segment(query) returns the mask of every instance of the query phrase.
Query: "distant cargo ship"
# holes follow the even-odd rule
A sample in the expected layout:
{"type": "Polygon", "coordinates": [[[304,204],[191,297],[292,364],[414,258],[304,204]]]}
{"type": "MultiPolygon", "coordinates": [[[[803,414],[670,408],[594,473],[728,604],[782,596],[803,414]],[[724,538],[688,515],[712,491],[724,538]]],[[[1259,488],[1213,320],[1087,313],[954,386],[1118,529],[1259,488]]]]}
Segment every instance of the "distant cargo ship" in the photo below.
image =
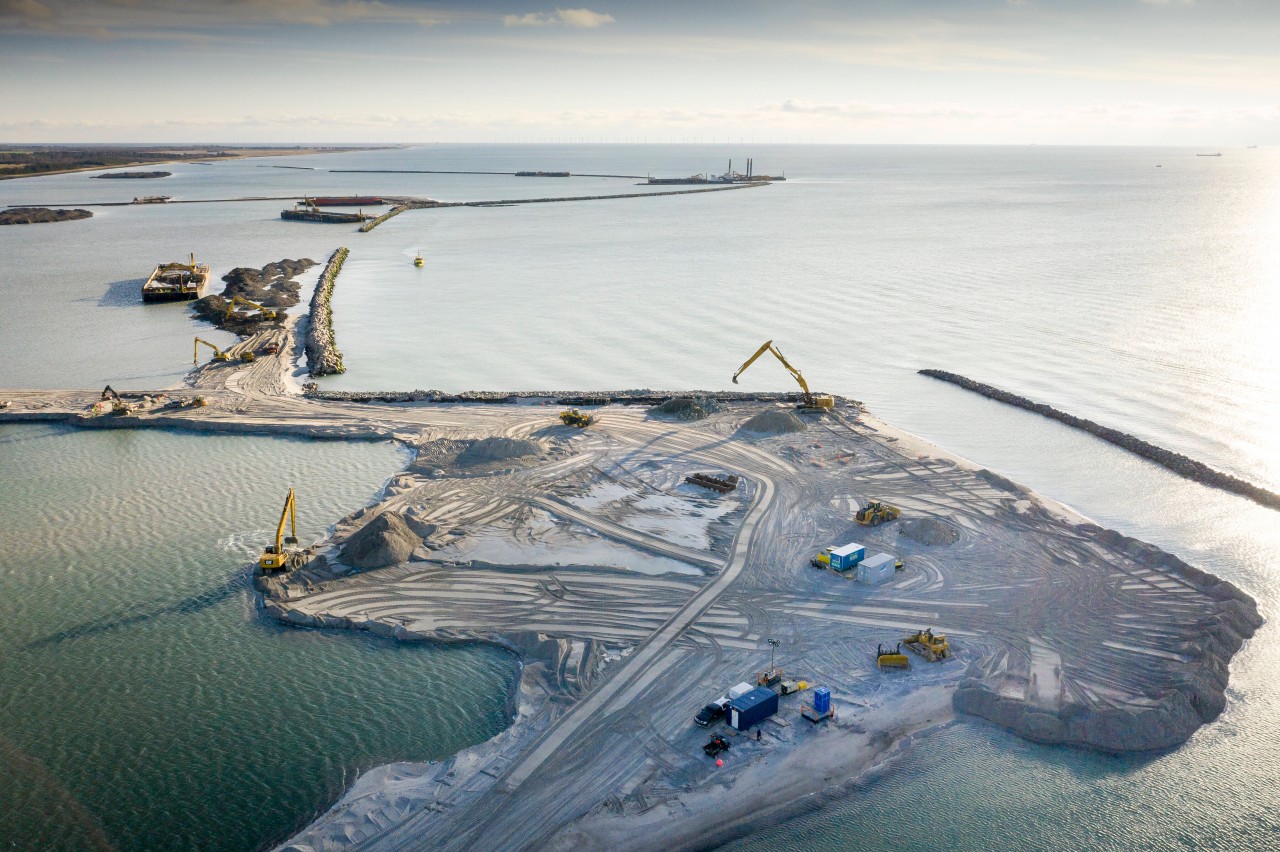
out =
{"type": "Polygon", "coordinates": [[[525,177],[547,177],[566,178],[571,176],[570,172],[566,171],[517,171],[514,176],[525,177]]]}
{"type": "Polygon", "coordinates": [[[1217,153],[1197,153],[1196,156],[1201,157],[1219,157],[1224,156],[1219,152],[1217,153]]]}
{"type": "Polygon", "coordinates": [[[144,303],[183,301],[193,300],[199,297],[201,290],[207,281],[210,268],[205,264],[196,264],[192,253],[189,264],[173,263],[159,265],[142,287],[142,296],[144,303]]]}
{"type": "Polygon", "coordinates": [[[656,178],[650,177],[646,180],[648,185],[678,185],[701,184],[726,184],[785,181],[785,176],[758,175],[753,173],[753,160],[748,158],[747,173],[733,172],[731,159],[729,162],[728,169],[724,174],[717,176],[708,176],[704,174],[695,175],[685,178],[656,178]]]}

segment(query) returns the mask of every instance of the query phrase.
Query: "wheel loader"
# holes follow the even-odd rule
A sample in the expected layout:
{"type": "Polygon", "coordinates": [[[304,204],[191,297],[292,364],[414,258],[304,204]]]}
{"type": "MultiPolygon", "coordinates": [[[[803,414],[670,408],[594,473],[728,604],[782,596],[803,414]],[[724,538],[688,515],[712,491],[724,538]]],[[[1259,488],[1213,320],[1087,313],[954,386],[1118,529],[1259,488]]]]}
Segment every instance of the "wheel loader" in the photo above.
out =
{"type": "Polygon", "coordinates": [[[868,504],[857,511],[854,519],[860,524],[864,525],[877,526],[881,523],[896,520],[900,515],[900,509],[873,499],[868,504]]]}

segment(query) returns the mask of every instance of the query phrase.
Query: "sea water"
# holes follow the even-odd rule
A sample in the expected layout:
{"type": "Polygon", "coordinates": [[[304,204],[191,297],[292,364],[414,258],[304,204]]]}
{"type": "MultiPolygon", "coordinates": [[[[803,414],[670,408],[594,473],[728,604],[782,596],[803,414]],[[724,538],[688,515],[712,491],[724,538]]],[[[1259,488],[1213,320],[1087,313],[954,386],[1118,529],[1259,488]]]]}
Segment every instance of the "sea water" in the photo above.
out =
{"type": "MultiPolygon", "coordinates": [[[[188,337],[208,333],[179,306],[141,306],[132,296],[152,264],[194,252],[223,270],[306,254],[320,260],[340,244],[353,250],[334,293],[335,329],[350,372],[322,381],[327,388],[466,389],[732,388],[728,377],[763,340],[771,337],[816,388],[865,400],[880,415],[1130,535],[1149,540],[1246,589],[1272,619],[1280,599],[1276,513],[1185,481],[1078,432],[914,374],[936,366],[1001,386],[1146,438],[1267,486],[1280,489],[1280,354],[1273,333],[1279,319],[1280,154],[1268,149],[1231,151],[1212,159],[1178,148],[754,146],[751,152],[708,146],[435,146],[403,150],[170,167],[175,177],[139,185],[71,175],[0,183],[3,203],[83,202],[153,193],[195,198],[252,195],[389,193],[469,201],[646,191],[627,179],[330,173],[327,169],[549,170],[675,176],[723,169],[728,156],[755,156],[757,171],[786,172],[788,182],[758,189],[645,199],[409,211],[363,236],[350,228],[280,222],[282,202],[105,208],[89,221],[0,229],[0,386],[91,386],[108,380],[139,388],[181,379],[188,337]]],[[[1030,745],[970,720],[917,743],[895,769],[814,815],[742,842],[742,848],[809,848],[816,843],[884,848],[1265,847],[1280,829],[1271,811],[1280,789],[1276,632],[1270,621],[1234,662],[1227,713],[1180,749],[1154,756],[1117,759],[1030,745]]],[[[740,389],[793,388],[781,366],[763,359],[742,376],[740,389]]],[[[208,481],[228,487],[229,477],[211,470],[208,481]]]]}
{"type": "Polygon", "coordinates": [[[507,724],[506,699],[515,671],[511,654],[481,646],[409,646],[366,634],[285,628],[255,609],[249,567],[273,535],[288,486],[298,487],[299,540],[316,541],[334,520],[370,501],[406,457],[394,446],[123,430],[81,431],[45,425],[0,426],[0,791],[0,849],[252,849],[284,838],[338,798],[360,771],[388,761],[438,759],[499,732],[507,724]]]}

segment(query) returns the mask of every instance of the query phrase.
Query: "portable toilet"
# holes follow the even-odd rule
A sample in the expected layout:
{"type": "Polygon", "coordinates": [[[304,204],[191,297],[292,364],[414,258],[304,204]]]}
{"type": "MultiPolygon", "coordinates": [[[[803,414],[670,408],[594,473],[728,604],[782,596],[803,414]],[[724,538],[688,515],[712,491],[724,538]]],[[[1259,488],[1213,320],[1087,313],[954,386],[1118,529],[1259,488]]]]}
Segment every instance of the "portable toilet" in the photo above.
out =
{"type": "Polygon", "coordinates": [[[880,553],[861,561],[857,566],[857,574],[856,578],[858,582],[872,585],[876,585],[885,582],[894,576],[896,559],[892,556],[884,553],[880,553]]]}
{"type": "Polygon", "coordinates": [[[857,565],[865,557],[865,546],[855,543],[850,543],[840,547],[827,549],[831,568],[840,571],[845,571],[857,565]]]}
{"type": "Polygon", "coordinates": [[[826,714],[830,712],[831,706],[831,695],[830,690],[826,687],[817,687],[813,693],[813,709],[819,714],[826,714]]]}
{"type": "Polygon", "coordinates": [[[727,719],[729,726],[739,731],[744,731],[777,713],[779,700],[776,692],[766,688],[758,687],[730,701],[727,710],[727,719]]]}

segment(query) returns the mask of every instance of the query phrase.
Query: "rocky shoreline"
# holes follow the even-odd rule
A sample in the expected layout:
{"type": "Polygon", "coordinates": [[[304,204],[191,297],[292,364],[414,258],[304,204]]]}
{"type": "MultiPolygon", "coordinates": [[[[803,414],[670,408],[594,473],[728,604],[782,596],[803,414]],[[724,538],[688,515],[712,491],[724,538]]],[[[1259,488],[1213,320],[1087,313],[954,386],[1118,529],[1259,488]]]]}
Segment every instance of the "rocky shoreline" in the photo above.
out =
{"type": "Polygon", "coordinates": [[[305,350],[310,376],[315,377],[345,373],[345,368],[341,353],[335,342],[330,301],[336,279],[350,251],[345,247],[340,247],[330,257],[312,296],[310,314],[305,343],[305,350]]]}
{"type": "Polygon", "coordinates": [[[297,260],[286,259],[268,264],[260,269],[237,267],[222,277],[226,285],[222,293],[205,296],[192,304],[193,311],[202,319],[222,329],[244,336],[249,336],[270,327],[283,324],[286,309],[299,304],[301,285],[293,278],[315,265],[315,261],[305,258],[297,260]],[[252,301],[276,312],[275,318],[270,319],[257,312],[244,313],[227,311],[235,297],[252,301]]]}
{"type": "Polygon", "coordinates": [[[1089,433],[1106,441],[1156,463],[1187,479],[1246,497],[1261,505],[1274,509],[1280,509],[1280,495],[1248,481],[1214,469],[1203,463],[1176,452],[1159,447],[1134,436],[1067,413],[1053,407],[950,372],[932,369],[921,369],[919,374],[950,383],[997,401],[1036,413],[1089,433]]]}

